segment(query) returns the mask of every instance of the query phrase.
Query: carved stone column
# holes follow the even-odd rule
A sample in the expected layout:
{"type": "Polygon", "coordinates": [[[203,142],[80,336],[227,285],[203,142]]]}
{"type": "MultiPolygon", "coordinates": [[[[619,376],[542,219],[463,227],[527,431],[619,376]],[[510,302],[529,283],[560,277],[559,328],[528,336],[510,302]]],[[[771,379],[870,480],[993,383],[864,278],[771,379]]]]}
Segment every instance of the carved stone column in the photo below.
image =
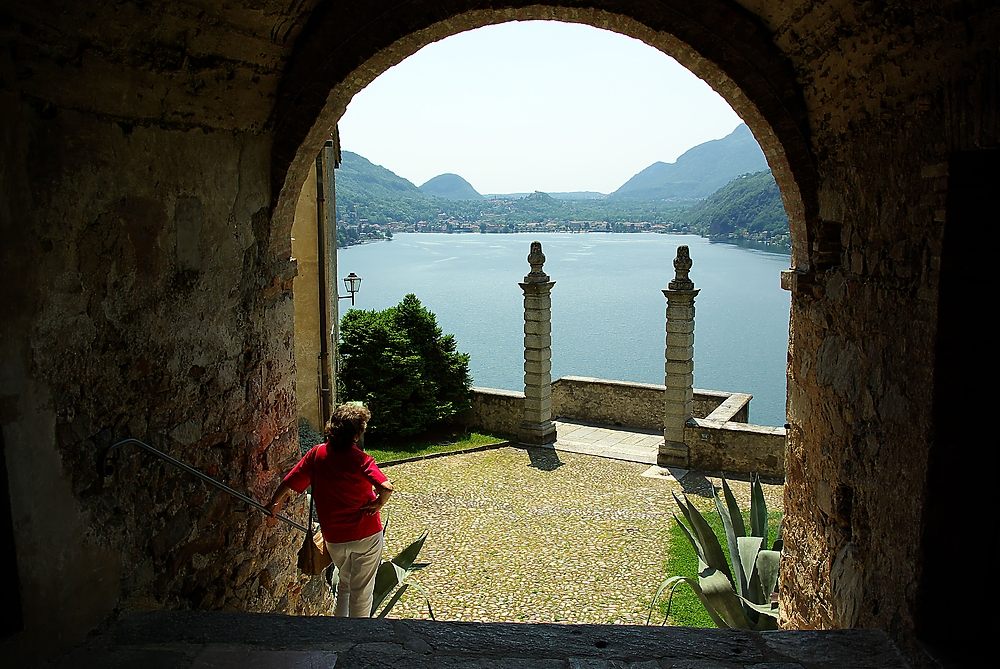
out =
{"type": "Polygon", "coordinates": [[[657,461],[658,466],[674,466],[687,467],[689,463],[689,451],[684,440],[684,430],[687,420],[692,416],[693,402],[694,338],[695,314],[694,302],[698,292],[688,274],[692,264],[688,246],[679,246],[674,261],[675,277],[662,292],[666,298],[665,382],[664,415],[663,419],[664,441],[659,450],[657,461]]]}
{"type": "Polygon", "coordinates": [[[520,441],[526,444],[545,444],[554,443],[556,439],[556,430],[551,418],[551,290],[555,283],[542,269],[545,260],[540,241],[531,242],[528,260],[531,270],[520,284],[524,295],[524,372],[525,396],[522,422],[520,428],[520,441]]]}

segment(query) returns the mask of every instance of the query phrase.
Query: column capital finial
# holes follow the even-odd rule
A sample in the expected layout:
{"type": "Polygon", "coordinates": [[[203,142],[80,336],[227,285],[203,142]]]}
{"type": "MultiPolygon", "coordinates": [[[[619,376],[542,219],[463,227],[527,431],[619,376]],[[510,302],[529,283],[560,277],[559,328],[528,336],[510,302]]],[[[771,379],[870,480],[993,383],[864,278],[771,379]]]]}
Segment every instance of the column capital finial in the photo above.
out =
{"type": "Polygon", "coordinates": [[[527,257],[531,270],[524,278],[524,283],[544,283],[549,281],[549,276],[544,272],[543,267],[545,260],[545,256],[542,251],[542,247],[540,241],[532,241],[530,247],[530,251],[527,257]]]}
{"type": "Polygon", "coordinates": [[[673,263],[675,270],[675,278],[668,283],[668,290],[680,290],[689,291],[694,289],[694,285],[689,276],[689,272],[693,264],[689,252],[689,247],[685,245],[680,245],[677,249],[677,253],[673,263]]]}

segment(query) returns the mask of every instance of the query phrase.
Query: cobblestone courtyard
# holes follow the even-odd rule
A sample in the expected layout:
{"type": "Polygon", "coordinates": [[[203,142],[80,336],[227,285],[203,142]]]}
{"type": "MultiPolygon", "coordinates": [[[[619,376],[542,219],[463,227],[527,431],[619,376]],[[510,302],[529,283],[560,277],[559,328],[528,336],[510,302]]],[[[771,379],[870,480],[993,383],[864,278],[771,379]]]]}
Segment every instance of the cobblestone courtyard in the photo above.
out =
{"type": "MultiPolygon", "coordinates": [[[[649,602],[663,578],[668,536],[676,506],[670,493],[685,494],[703,509],[711,506],[711,485],[720,481],[691,471],[681,481],[643,476],[649,465],[538,448],[505,447],[393,465],[384,468],[397,489],[386,509],[388,514],[387,554],[394,555],[425,529],[430,531],[419,560],[431,564],[412,578],[429,594],[436,619],[456,621],[645,624],[649,602]]],[[[397,618],[428,618],[424,597],[411,587],[390,614],[397,618]]],[[[781,485],[764,485],[769,510],[781,510],[781,485]]],[[[749,486],[745,480],[730,481],[743,509],[749,505],[749,486]]]]}

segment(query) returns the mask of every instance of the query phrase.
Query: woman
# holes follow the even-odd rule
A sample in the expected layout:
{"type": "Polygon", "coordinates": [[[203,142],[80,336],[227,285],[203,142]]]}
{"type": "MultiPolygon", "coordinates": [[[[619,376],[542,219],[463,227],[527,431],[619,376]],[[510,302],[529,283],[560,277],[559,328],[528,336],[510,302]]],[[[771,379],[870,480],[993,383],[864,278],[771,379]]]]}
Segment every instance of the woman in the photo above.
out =
{"type": "Polygon", "coordinates": [[[358,446],[371,415],[366,407],[355,404],[345,404],[337,407],[325,427],[326,441],[311,448],[284,478],[273,494],[267,507],[272,515],[279,513],[285,502],[294,492],[301,493],[311,485],[317,516],[329,553],[340,572],[335,611],[336,616],[371,617],[375,577],[380,564],[383,547],[383,528],[379,511],[393,492],[392,484],[379,468],[372,457],[358,446]]]}

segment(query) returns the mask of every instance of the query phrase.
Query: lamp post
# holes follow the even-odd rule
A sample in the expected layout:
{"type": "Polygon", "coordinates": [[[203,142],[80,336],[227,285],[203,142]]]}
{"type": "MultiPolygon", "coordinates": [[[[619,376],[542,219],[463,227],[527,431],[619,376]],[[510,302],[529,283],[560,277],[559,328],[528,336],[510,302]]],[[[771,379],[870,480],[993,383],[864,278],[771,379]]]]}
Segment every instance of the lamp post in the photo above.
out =
{"type": "Polygon", "coordinates": [[[349,295],[342,296],[338,295],[338,299],[350,299],[352,306],[355,304],[355,294],[359,291],[362,280],[363,279],[352,271],[349,275],[343,278],[344,283],[349,295]]]}

